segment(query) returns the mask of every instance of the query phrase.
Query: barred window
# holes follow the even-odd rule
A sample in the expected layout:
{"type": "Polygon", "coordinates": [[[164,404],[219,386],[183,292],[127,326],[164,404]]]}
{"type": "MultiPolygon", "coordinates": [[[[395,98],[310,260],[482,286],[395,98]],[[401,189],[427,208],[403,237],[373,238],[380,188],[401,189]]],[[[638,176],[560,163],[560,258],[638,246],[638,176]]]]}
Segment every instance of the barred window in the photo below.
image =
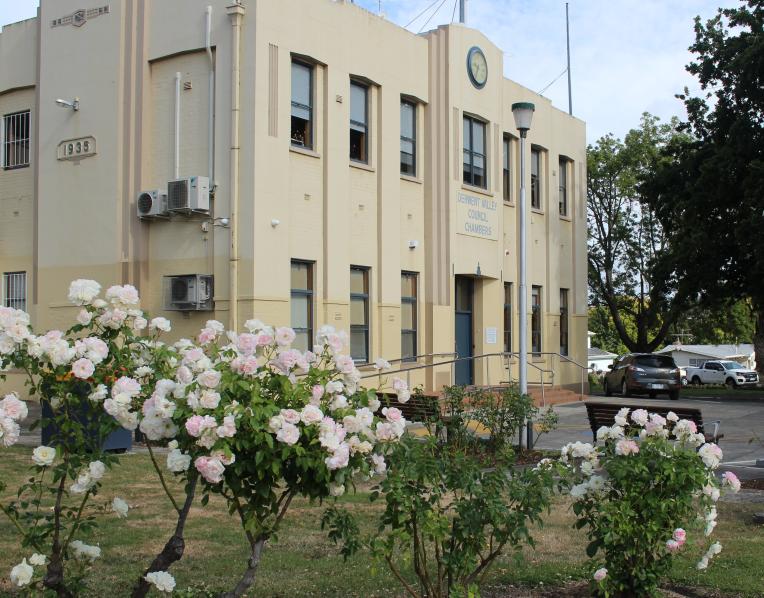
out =
{"type": "Polygon", "coordinates": [[[26,311],[27,307],[26,272],[7,272],[3,274],[3,306],[26,311]]]}
{"type": "Polygon", "coordinates": [[[2,152],[2,165],[4,169],[10,169],[30,166],[30,110],[4,115],[0,131],[2,138],[0,145],[2,152]]]}

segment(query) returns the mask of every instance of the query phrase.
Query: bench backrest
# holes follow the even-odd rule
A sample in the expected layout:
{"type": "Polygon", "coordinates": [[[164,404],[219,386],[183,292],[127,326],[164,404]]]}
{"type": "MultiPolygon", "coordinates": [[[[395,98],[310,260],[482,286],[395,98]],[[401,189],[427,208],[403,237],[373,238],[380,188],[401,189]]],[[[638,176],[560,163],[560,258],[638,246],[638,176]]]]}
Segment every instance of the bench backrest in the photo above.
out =
{"type": "Polygon", "coordinates": [[[586,408],[593,435],[596,437],[596,433],[599,428],[603,426],[613,426],[615,415],[623,408],[628,408],[632,411],[639,409],[644,409],[651,413],[655,413],[664,417],[671,411],[673,412],[681,419],[691,420],[696,424],[698,433],[704,433],[702,415],[700,409],[687,407],[669,407],[654,405],[639,405],[620,403],[603,403],[585,402],[586,408]]]}
{"type": "Polygon", "coordinates": [[[386,393],[378,393],[378,397],[384,406],[396,407],[400,410],[407,421],[414,422],[429,422],[440,415],[439,397],[434,394],[423,394],[413,393],[407,403],[399,403],[396,394],[386,393]]]}

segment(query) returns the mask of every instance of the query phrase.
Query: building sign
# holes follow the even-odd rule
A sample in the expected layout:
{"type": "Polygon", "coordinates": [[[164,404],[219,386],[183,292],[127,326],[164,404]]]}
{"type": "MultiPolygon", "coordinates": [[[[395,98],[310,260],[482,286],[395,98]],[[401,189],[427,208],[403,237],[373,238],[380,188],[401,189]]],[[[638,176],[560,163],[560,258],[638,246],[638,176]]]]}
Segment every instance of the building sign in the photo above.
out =
{"type": "Polygon", "coordinates": [[[497,340],[498,332],[496,327],[486,327],[485,330],[485,344],[496,344],[497,340]]]}
{"type": "Polygon", "coordinates": [[[491,240],[498,240],[498,202],[491,198],[477,197],[458,192],[457,197],[456,224],[457,228],[456,233],[491,240]]]}
{"type": "Polygon", "coordinates": [[[85,24],[88,20],[110,12],[110,7],[107,5],[101,7],[89,9],[78,9],[71,14],[51,21],[51,27],[55,27],[67,25],[72,25],[76,27],[80,27],[85,24]]]}
{"type": "Polygon", "coordinates": [[[92,156],[96,154],[96,142],[95,138],[91,136],[67,140],[65,140],[59,143],[57,149],[57,160],[78,160],[92,156]]]}

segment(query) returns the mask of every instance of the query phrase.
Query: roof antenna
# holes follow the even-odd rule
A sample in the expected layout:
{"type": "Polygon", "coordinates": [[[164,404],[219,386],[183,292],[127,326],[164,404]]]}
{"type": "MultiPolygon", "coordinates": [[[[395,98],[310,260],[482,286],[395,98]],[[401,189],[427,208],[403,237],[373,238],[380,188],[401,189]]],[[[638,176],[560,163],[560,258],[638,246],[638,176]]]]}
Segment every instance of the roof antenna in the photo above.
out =
{"type": "Polygon", "coordinates": [[[466,4],[467,0],[459,0],[459,22],[462,24],[466,24],[466,4]]]}

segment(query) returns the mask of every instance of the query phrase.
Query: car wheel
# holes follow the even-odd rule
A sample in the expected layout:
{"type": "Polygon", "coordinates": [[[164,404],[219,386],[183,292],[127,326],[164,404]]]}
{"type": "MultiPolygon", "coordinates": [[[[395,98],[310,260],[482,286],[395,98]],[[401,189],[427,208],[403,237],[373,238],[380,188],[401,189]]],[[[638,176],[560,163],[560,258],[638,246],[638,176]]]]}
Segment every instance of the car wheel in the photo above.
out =
{"type": "Polygon", "coordinates": [[[699,377],[697,376],[693,376],[692,380],[692,384],[698,386],[700,386],[702,383],[699,377]]]}
{"type": "Polygon", "coordinates": [[[732,378],[727,378],[725,381],[725,386],[729,389],[731,390],[737,388],[737,384],[735,380],[732,378]]]}
{"type": "Polygon", "coordinates": [[[678,400],[679,398],[679,390],[671,390],[673,391],[669,391],[669,399],[672,400],[678,400]]]}
{"type": "Polygon", "coordinates": [[[603,387],[604,393],[606,397],[611,397],[612,395],[612,391],[609,386],[609,385],[606,377],[603,382],[603,387]]]}
{"type": "Polygon", "coordinates": [[[627,384],[625,378],[622,382],[621,391],[621,395],[624,397],[629,397],[630,395],[627,384]]]}

